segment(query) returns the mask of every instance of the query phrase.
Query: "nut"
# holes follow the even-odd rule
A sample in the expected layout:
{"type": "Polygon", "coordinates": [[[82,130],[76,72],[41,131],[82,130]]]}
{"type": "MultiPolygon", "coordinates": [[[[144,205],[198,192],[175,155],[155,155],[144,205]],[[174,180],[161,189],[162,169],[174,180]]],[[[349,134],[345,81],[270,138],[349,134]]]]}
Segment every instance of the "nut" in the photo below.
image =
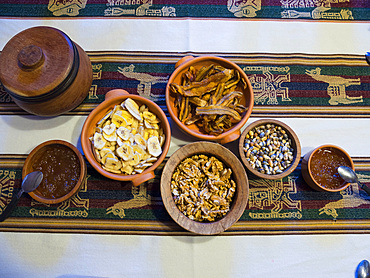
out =
{"type": "Polygon", "coordinates": [[[200,222],[211,222],[221,218],[226,215],[229,210],[236,188],[236,182],[231,178],[232,170],[224,165],[225,164],[213,156],[209,157],[203,154],[199,154],[185,159],[177,166],[171,180],[171,191],[176,205],[182,213],[191,219],[200,222]]]}

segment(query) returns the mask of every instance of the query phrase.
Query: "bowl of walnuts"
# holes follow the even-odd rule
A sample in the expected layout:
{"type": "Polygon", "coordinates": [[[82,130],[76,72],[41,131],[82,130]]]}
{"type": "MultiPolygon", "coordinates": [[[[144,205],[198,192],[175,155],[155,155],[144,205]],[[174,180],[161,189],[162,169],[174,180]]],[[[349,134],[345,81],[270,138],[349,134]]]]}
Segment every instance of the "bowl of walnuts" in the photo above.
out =
{"type": "Polygon", "coordinates": [[[162,173],[160,185],[161,194],[164,205],[171,218],[179,225],[188,231],[198,234],[207,235],[218,234],[230,228],[241,216],[245,210],[248,199],[249,185],[248,178],[243,166],[237,157],[228,149],[217,143],[200,141],[185,145],[172,154],[165,166],[162,173]]]}

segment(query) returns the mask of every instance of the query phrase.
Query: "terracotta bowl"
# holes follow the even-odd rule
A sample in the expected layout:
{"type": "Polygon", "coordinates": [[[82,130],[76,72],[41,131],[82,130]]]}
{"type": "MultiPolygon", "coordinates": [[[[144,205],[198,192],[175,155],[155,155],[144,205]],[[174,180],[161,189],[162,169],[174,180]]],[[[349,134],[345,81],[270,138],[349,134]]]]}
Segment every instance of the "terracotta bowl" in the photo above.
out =
{"type": "MultiPolygon", "coordinates": [[[[245,166],[248,170],[250,172],[256,176],[265,179],[280,179],[288,175],[294,171],[298,165],[301,158],[301,146],[298,137],[292,129],[286,124],[280,121],[272,119],[263,119],[254,122],[246,127],[240,137],[239,142],[239,153],[242,161],[245,166]],[[256,168],[258,167],[253,168],[251,162],[248,158],[249,153],[248,150],[253,148],[252,146],[246,147],[246,140],[250,133],[252,132],[256,133],[257,128],[262,126],[266,126],[269,124],[274,125],[283,129],[291,140],[291,146],[289,146],[293,149],[291,165],[280,172],[272,172],[268,173],[259,171],[256,168]]],[[[261,153],[267,155],[272,156],[270,153],[263,152],[261,153]]],[[[272,166],[273,169],[277,166],[272,166]]],[[[265,159],[268,164],[269,161],[265,159]]],[[[268,136],[265,137],[268,138],[268,136]]]]}
{"type": "Polygon", "coordinates": [[[74,196],[80,189],[80,188],[85,181],[87,172],[86,164],[82,155],[75,146],[68,142],[61,140],[49,140],[35,147],[27,157],[22,172],[22,179],[31,172],[39,170],[43,172],[43,180],[39,186],[33,191],[28,194],[37,201],[48,204],[54,204],[62,202],[74,196]],[[54,178],[68,176],[68,178],[63,180],[63,184],[55,183],[54,178]],[[51,184],[56,185],[57,191],[52,191],[47,188],[51,184]],[[47,169],[51,166],[55,173],[51,174],[47,169]],[[65,183],[69,184],[68,189],[65,188],[65,183]],[[56,157],[56,161],[52,159],[56,157]],[[61,166],[58,165],[60,162],[61,166]]]}
{"type": "Polygon", "coordinates": [[[336,192],[346,189],[351,184],[344,181],[337,172],[337,168],[342,165],[350,167],[354,170],[354,165],[350,155],[346,151],[339,147],[331,144],[327,144],[318,147],[310,151],[303,157],[301,165],[301,171],[304,179],[309,186],[317,191],[336,192]]]}
{"type": "Polygon", "coordinates": [[[92,111],[87,118],[83,126],[81,134],[81,143],[83,151],[88,161],[99,173],[108,178],[121,181],[133,182],[131,183],[136,186],[155,177],[154,170],[159,166],[166,156],[170,146],[171,136],[170,126],[167,118],[163,111],[156,103],[138,95],[130,95],[126,90],[119,89],[109,91],[106,95],[105,100],[92,111]],[[145,104],[151,112],[155,114],[161,122],[161,126],[166,137],[162,149],[162,154],[159,156],[157,161],[151,166],[145,169],[142,173],[131,175],[117,174],[104,170],[99,162],[94,157],[92,144],[89,138],[94,135],[94,129],[99,121],[103,118],[106,113],[116,105],[118,105],[127,98],[131,98],[140,105],[145,104]]]}
{"type": "Polygon", "coordinates": [[[251,84],[245,72],[236,64],[226,59],[220,57],[204,56],[195,58],[192,56],[186,56],[177,62],[175,70],[170,77],[166,89],[166,100],[167,108],[172,120],[177,124],[182,131],[192,136],[202,140],[214,141],[218,143],[224,144],[238,139],[240,135],[240,130],[247,121],[251,114],[254,103],[254,97],[251,84]],[[208,66],[212,64],[218,65],[228,69],[233,69],[239,72],[240,76],[245,82],[247,84],[247,88],[245,88],[238,86],[237,90],[243,93],[240,103],[247,107],[247,111],[242,114],[242,119],[230,128],[219,135],[210,135],[203,132],[196,124],[186,125],[179,120],[178,115],[178,110],[175,106],[175,95],[170,92],[170,84],[172,83],[181,84],[182,75],[192,66],[196,69],[199,69],[204,66],[208,66]]]}
{"type": "Polygon", "coordinates": [[[241,216],[245,210],[247,204],[249,188],[248,178],[243,166],[236,156],[226,148],[219,144],[211,142],[196,142],[184,146],[176,151],[169,159],[163,169],[160,186],[162,199],[167,211],[173,220],[179,225],[185,229],[196,234],[209,235],[221,233],[231,227],[241,216]],[[186,158],[193,156],[196,154],[202,154],[210,156],[214,156],[232,170],[232,177],[236,184],[236,189],[230,209],[224,217],[212,222],[201,222],[192,220],[183,214],[176,205],[171,190],[171,182],[172,176],[179,164],[186,158]]]}

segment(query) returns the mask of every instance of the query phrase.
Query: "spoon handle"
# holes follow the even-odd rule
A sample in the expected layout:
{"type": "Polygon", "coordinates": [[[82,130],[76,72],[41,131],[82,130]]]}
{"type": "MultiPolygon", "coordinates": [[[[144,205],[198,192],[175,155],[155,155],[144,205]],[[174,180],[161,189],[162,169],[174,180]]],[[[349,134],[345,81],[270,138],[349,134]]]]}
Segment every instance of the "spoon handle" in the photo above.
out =
{"type": "Polygon", "coordinates": [[[24,192],[23,189],[21,189],[16,196],[13,197],[11,201],[7,206],[0,216],[0,222],[4,221],[10,214],[16,206],[20,197],[23,193],[24,192]]]}
{"type": "Polygon", "coordinates": [[[366,186],[366,185],[359,182],[358,182],[360,187],[370,196],[370,188],[366,186]]]}

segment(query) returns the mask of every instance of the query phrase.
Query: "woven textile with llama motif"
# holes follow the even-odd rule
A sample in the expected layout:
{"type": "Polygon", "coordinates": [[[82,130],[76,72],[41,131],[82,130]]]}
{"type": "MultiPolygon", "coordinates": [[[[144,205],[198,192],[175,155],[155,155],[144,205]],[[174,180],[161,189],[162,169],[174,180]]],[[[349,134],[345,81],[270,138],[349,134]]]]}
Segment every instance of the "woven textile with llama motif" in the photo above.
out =
{"type": "Polygon", "coordinates": [[[329,103],[330,105],[347,104],[351,104],[356,103],[363,102],[363,96],[348,96],[346,93],[345,88],[352,85],[361,85],[360,78],[353,79],[349,78],[344,78],[339,76],[323,75],[321,73],[321,68],[317,68],[312,70],[306,70],[306,74],[310,76],[314,79],[318,81],[328,83],[327,92],[330,98],[329,103]]]}

